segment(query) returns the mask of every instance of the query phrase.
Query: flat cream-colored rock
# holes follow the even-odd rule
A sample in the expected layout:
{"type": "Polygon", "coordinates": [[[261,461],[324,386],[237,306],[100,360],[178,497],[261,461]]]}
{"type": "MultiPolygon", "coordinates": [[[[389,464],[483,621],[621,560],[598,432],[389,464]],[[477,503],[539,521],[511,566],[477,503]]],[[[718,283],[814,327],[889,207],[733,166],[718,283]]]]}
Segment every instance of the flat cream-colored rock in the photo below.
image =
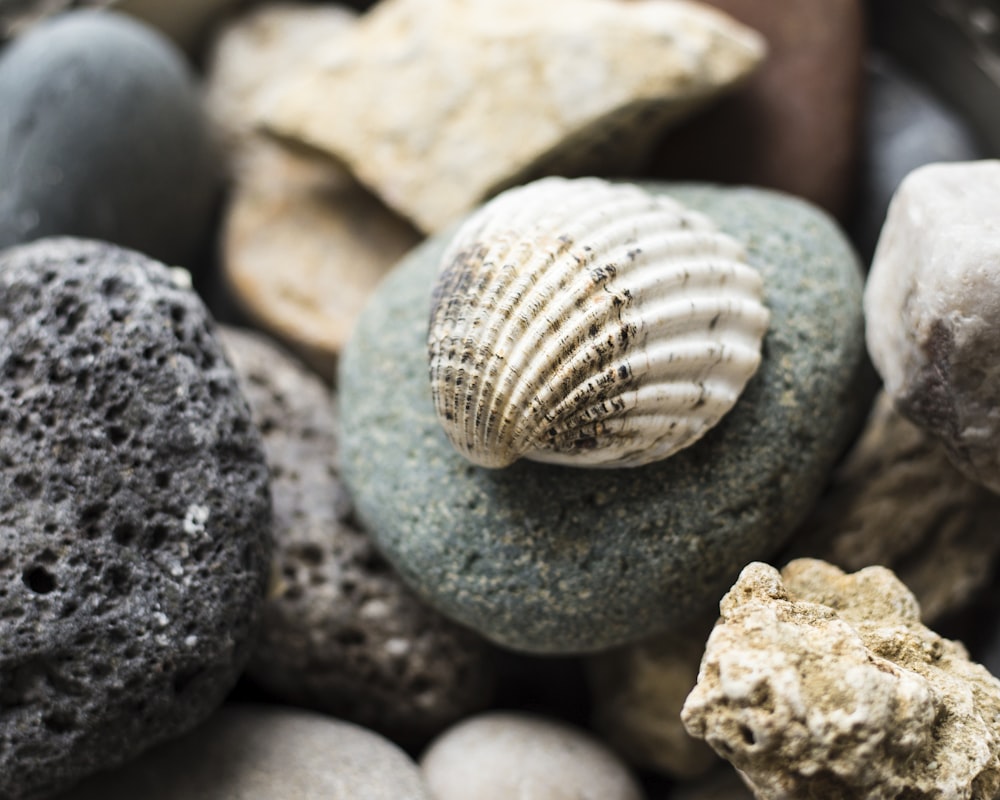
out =
{"type": "Polygon", "coordinates": [[[332,46],[338,37],[351,29],[357,18],[356,12],[344,6],[278,2],[265,4],[235,18],[221,29],[212,44],[206,61],[205,106],[213,127],[229,153],[254,135],[260,99],[315,46],[332,46]]]}
{"type": "Polygon", "coordinates": [[[435,740],[420,760],[421,770],[434,800],[643,800],[642,791],[622,762],[603,745],[582,731],[561,723],[521,713],[494,712],[469,718],[451,728],[435,740]]]}
{"type": "Polygon", "coordinates": [[[702,774],[719,761],[706,745],[688,734],[681,721],[680,712],[686,697],[695,686],[700,662],[711,621],[685,634],[660,636],[593,656],[587,660],[587,671],[593,702],[593,728],[630,763],[680,778],[691,778],[702,774]]]}
{"type": "Polygon", "coordinates": [[[244,311],[259,325],[287,343],[327,380],[332,381],[337,357],[371,291],[391,266],[420,239],[420,235],[338,168],[323,161],[297,156],[269,142],[259,142],[241,159],[240,176],[234,188],[223,227],[223,268],[226,284],[244,311]]]}
{"type": "Polygon", "coordinates": [[[822,561],[803,559],[792,562],[781,571],[757,562],[748,565],[721,604],[721,617],[708,642],[696,685],[681,714],[688,731],[705,740],[752,781],[759,800],[793,800],[810,797],[844,800],[943,799],[988,800],[1000,793],[1000,682],[983,667],[970,662],[962,645],[940,637],[919,623],[919,608],[912,594],[884,567],[870,567],[850,575],[822,561]]]}
{"type": "Polygon", "coordinates": [[[927,624],[959,609],[990,581],[1000,548],[997,523],[1000,518],[1000,497],[964,475],[952,464],[942,443],[897,412],[886,394],[880,393],[862,435],[832,476],[828,490],[792,540],[789,549],[794,556],[819,557],[849,572],[873,565],[889,566],[915,595],[927,624]]]}
{"type": "Polygon", "coordinates": [[[955,465],[972,478],[1000,493],[1000,229],[1000,160],[932,165],[917,169],[904,179],[892,201],[875,254],[864,297],[868,349],[888,392],[901,412],[944,442],[955,465]]]}
{"type": "Polygon", "coordinates": [[[763,39],[716,10],[684,0],[544,0],[383,0],[345,37],[317,52],[270,97],[261,118],[274,134],[325,151],[346,163],[360,180],[425,231],[436,231],[496,192],[546,172],[614,170],[627,160],[640,160],[662,129],[749,73],[764,55],[763,39]]]}

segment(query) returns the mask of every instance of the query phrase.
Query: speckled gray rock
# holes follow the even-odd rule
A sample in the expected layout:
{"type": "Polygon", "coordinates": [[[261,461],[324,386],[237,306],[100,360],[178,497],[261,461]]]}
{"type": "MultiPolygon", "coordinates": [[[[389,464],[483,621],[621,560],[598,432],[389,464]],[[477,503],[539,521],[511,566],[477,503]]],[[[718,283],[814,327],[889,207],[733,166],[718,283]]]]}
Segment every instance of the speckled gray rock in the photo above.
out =
{"type": "Polygon", "coordinates": [[[264,337],[234,329],[222,329],[223,342],[240,377],[262,437],[271,471],[274,506],[275,576],[263,611],[261,631],[248,670],[255,681],[288,701],[321,710],[380,731],[397,741],[422,742],[459,718],[487,706],[494,680],[490,649],[481,638],[447,620],[412,594],[376,551],[369,538],[354,525],[352,505],[338,477],[334,410],[331,396],[322,382],[264,337]]]}
{"type": "Polygon", "coordinates": [[[911,80],[884,54],[874,54],[867,59],[867,90],[863,155],[852,233],[865,262],[870,261],[892,196],[902,179],[912,170],[929,163],[975,160],[986,155],[966,121],[925,88],[911,80]]]}
{"type": "Polygon", "coordinates": [[[0,248],[52,235],[72,235],[100,239],[131,247],[164,261],[190,266],[205,239],[220,177],[194,84],[181,54],[161,35],[126,16],[82,9],[39,24],[0,53],[0,204],[0,248]]]}
{"type": "Polygon", "coordinates": [[[186,737],[156,749],[122,769],[97,775],[57,800],[270,800],[432,800],[416,766],[396,745],[358,726],[308,712],[278,707],[232,705],[224,707],[204,725],[186,737]]]}
{"type": "Polygon", "coordinates": [[[1000,519],[1000,496],[966,477],[952,464],[942,443],[898,413],[886,395],[880,392],[865,429],[849,453],[836,468],[826,493],[790,543],[788,557],[816,556],[851,572],[873,564],[891,567],[916,596],[927,624],[964,607],[989,581],[1000,550],[997,524],[1000,519]]]}
{"type": "Polygon", "coordinates": [[[544,798],[548,800],[642,800],[642,791],[625,765],[601,743],[583,731],[553,720],[521,713],[493,712],[465,720],[442,734],[420,759],[421,770],[435,800],[507,800],[511,798],[544,798]]]}
{"type": "Polygon", "coordinates": [[[58,238],[0,253],[0,555],[0,796],[8,800],[54,791],[86,774],[121,761],[198,723],[220,703],[245,663],[265,589],[270,542],[270,505],[263,451],[237,380],[213,333],[213,324],[195,293],[172,283],[170,271],[141,255],[100,243],[58,238]]]}
{"type": "Polygon", "coordinates": [[[711,608],[748,559],[776,549],[815,502],[831,465],[868,405],[852,386],[863,357],[860,272],[855,257],[834,223],[807,203],[766,191],[673,186],[670,193],[709,215],[747,245],[750,261],[762,269],[772,324],[763,344],[763,363],[732,411],[697,444],[663,462],[629,470],[576,470],[526,462],[498,472],[475,467],[455,452],[437,423],[430,399],[425,343],[432,281],[447,237],[437,237],[415,250],[377,290],[344,354],[340,373],[344,474],[363,521],[404,578],[439,609],[508,647],[535,652],[576,652],[598,650],[672,628],[711,608]]]}

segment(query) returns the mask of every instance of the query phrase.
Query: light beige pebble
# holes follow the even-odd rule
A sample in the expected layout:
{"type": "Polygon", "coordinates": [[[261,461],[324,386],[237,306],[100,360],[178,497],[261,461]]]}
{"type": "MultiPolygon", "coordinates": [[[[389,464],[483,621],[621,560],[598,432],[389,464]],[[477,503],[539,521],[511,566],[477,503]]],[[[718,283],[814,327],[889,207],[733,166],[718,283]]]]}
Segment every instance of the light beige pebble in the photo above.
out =
{"type": "Polygon", "coordinates": [[[749,73],[764,56],[763,38],[718,11],[680,0],[545,0],[382,0],[344,37],[321,49],[265,101],[261,119],[273,133],[329,153],[349,166],[359,179],[425,231],[437,231],[493,193],[543,172],[594,171],[622,168],[617,156],[641,159],[662,129],[749,73]]]}
{"type": "Polygon", "coordinates": [[[919,623],[919,608],[912,594],[884,567],[870,567],[850,575],[819,560],[799,559],[779,571],[758,562],[748,565],[721,604],[721,617],[708,642],[697,685],[686,701],[681,717],[691,734],[701,737],[747,776],[760,800],[788,800],[807,797],[877,800],[937,798],[988,800],[1000,793],[1000,682],[983,667],[970,661],[962,645],[940,637],[919,623]]]}
{"type": "Polygon", "coordinates": [[[357,726],[308,712],[278,707],[245,705],[225,707],[203,725],[182,738],[154,749],[122,769],[97,775],[57,799],[60,800],[262,800],[432,800],[415,764],[403,751],[383,737],[357,726]]]}
{"type": "Polygon", "coordinates": [[[889,566],[916,596],[925,622],[929,623],[959,609],[989,582],[1000,550],[1000,536],[995,532],[1000,515],[1000,497],[968,478],[952,464],[942,443],[897,412],[887,394],[879,393],[863,434],[835,471],[828,490],[790,544],[789,557],[816,556],[851,572],[872,565],[889,566]]]}
{"type": "Polygon", "coordinates": [[[421,768],[434,800],[606,800],[642,800],[644,795],[625,765],[605,746],[582,731],[548,719],[515,712],[495,712],[470,718],[451,728],[435,740],[421,759],[421,768]]]}
{"type": "Polygon", "coordinates": [[[205,107],[218,138],[229,148],[229,155],[256,135],[257,105],[264,94],[316,46],[329,46],[356,24],[357,12],[337,4],[280,3],[264,4],[234,18],[221,28],[211,44],[206,60],[205,107]]]}
{"type": "Polygon", "coordinates": [[[241,174],[232,194],[223,225],[222,268],[226,286],[243,310],[255,323],[286,343],[329,381],[333,381],[336,359],[371,291],[395,262],[420,240],[420,235],[339,169],[327,163],[291,153],[272,143],[258,141],[244,160],[241,174]]]}
{"type": "Polygon", "coordinates": [[[695,685],[704,647],[714,619],[677,634],[660,636],[593,656],[587,660],[587,672],[593,704],[592,718],[593,726],[603,739],[630,763],[680,778],[692,778],[705,772],[719,760],[707,745],[687,733],[680,718],[680,711],[687,696],[695,685]]]}
{"type": "Polygon", "coordinates": [[[884,380],[886,390],[902,413],[944,442],[954,463],[968,476],[1000,493],[1000,320],[1000,193],[1000,160],[928,165],[911,172],[902,182],[893,199],[878,242],[864,296],[867,343],[873,362],[884,380]]]}

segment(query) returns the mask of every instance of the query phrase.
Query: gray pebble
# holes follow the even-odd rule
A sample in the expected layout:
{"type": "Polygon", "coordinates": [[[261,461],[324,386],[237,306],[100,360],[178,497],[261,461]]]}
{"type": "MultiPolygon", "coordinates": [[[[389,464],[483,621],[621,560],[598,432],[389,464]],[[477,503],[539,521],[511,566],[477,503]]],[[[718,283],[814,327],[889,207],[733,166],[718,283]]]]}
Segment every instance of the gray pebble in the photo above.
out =
{"type": "Polygon", "coordinates": [[[223,329],[223,341],[241,379],[263,439],[271,471],[274,504],[275,578],[263,612],[262,628],[248,671],[254,680],[287,701],[321,710],[377,730],[400,742],[421,743],[457,719],[487,706],[493,684],[491,650],[480,637],[442,617],[409,591],[353,521],[353,508],[338,476],[338,452],[332,396],[319,379],[264,337],[234,329],[223,329]]]}
{"type": "Polygon", "coordinates": [[[438,609],[507,647],[539,653],[594,651],[670,629],[711,608],[747,562],[775,551],[813,504],[830,469],[869,404],[855,387],[863,357],[860,272],[854,255],[833,221],[807,203],[763,190],[660,185],[680,200],[706,213],[747,246],[750,261],[761,268],[771,319],[761,367],[732,411],[697,444],[664,461],[637,469],[583,470],[526,462],[495,472],[473,466],[454,451],[437,422],[430,399],[425,346],[431,286],[447,236],[438,236],[416,249],[378,288],[343,356],[340,375],[344,475],[362,520],[404,578],[438,609]]]}
{"type": "Polygon", "coordinates": [[[0,248],[53,235],[70,235],[99,239],[134,248],[162,261],[188,266],[195,260],[208,232],[220,177],[195,85],[181,54],[161,35],[128,17],[103,11],[82,10],[68,13],[35,26],[0,53],[0,202],[0,248]]]}
{"type": "Polygon", "coordinates": [[[313,713],[278,707],[233,705],[222,709],[200,728],[183,738],[156,749],[122,769],[98,775],[57,799],[66,800],[432,800],[416,766],[409,757],[389,741],[360,727],[313,713]]]}
{"type": "Polygon", "coordinates": [[[270,508],[265,457],[235,376],[215,338],[210,317],[193,291],[176,286],[168,269],[136,253],[99,243],[57,238],[0,253],[0,564],[0,796],[8,800],[53,791],[91,772],[119,762],[198,723],[220,703],[244,666],[265,588],[270,544],[270,508]]]}

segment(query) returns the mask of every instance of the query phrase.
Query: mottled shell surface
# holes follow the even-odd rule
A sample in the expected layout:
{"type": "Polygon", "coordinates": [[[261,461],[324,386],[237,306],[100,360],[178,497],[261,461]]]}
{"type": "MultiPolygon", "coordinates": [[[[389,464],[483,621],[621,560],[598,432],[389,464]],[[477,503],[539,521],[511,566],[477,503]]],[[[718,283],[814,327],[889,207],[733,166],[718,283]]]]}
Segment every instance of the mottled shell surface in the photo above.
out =
{"type": "Polygon", "coordinates": [[[614,184],[595,178],[547,178],[500,194],[463,223],[447,248],[433,295],[428,337],[431,389],[437,414],[454,447],[472,462],[488,467],[505,467],[520,458],[583,467],[634,467],[662,459],[702,437],[733,405],[758,366],[769,314],[761,301],[762,281],[736,240],[718,231],[712,221],[670,199],[627,184],[614,184]]]}

